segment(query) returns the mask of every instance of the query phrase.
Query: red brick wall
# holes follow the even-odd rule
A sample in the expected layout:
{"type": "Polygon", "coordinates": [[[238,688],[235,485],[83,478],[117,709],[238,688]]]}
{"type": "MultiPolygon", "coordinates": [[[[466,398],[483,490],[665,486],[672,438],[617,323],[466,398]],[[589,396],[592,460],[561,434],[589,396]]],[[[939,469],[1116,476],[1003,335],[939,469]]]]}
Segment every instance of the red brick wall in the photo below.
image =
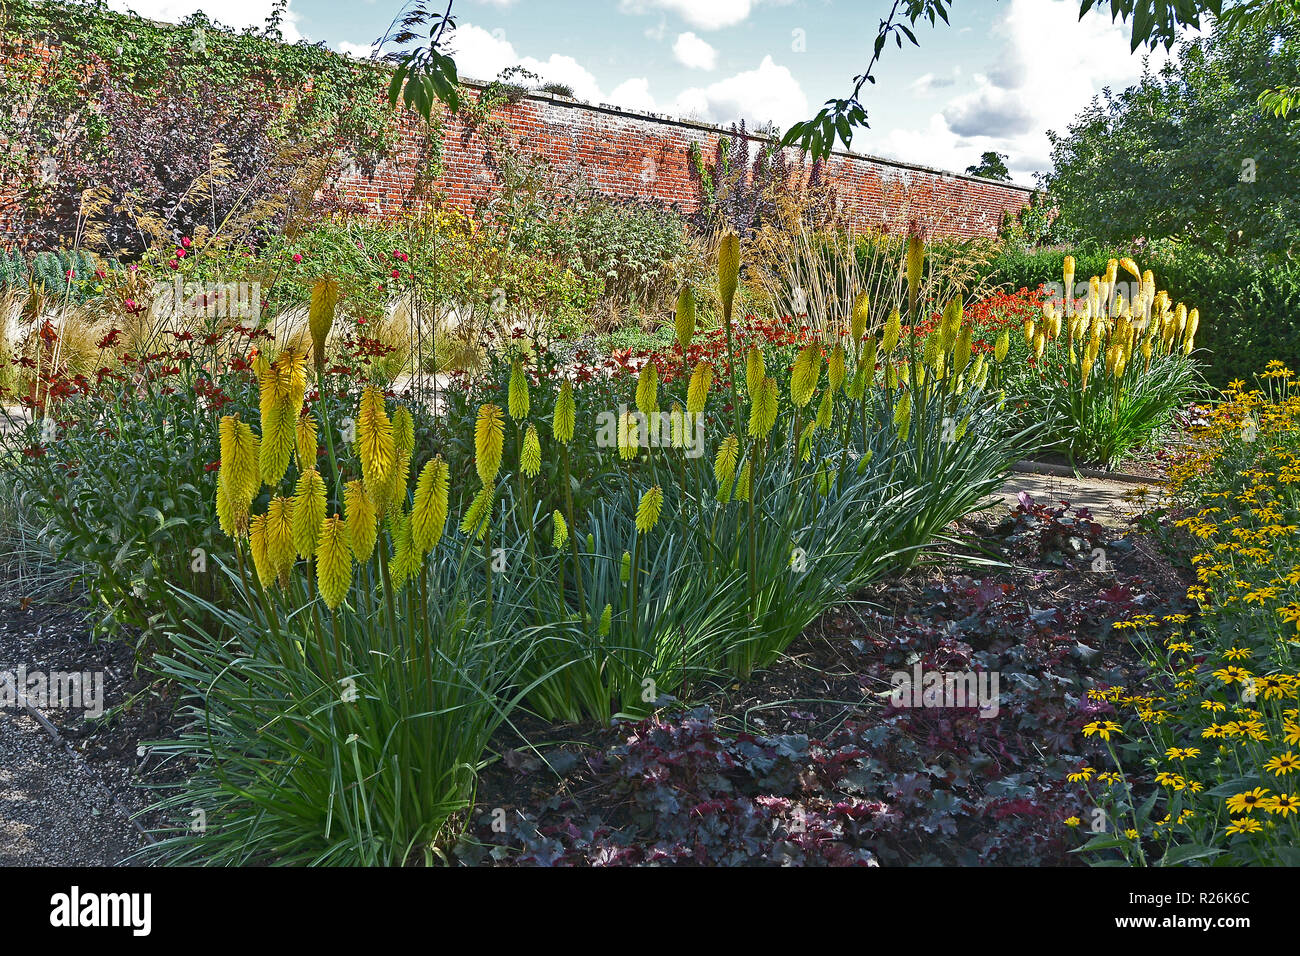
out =
{"type": "MultiPolygon", "coordinates": [[[[719,137],[729,133],[705,124],[587,104],[548,94],[529,95],[500,113],[524,147],[544,155],[561,168],[581,167],[598,188],[615,197],[647,199],[692,210],[698,192],[690,177],[688,151],[691,142],[698,142],[705,157],[711,158],[719,137]]],[[[970,237],[995,235],[1006,211],[1016,212],[1029,202],[1030,189],[868,156],[838,152],[828,160],[824,174],[859,225],[918,221],[934,236],[970,237]]],[[[486,143],[474,132],[467,137],[460,119],[450,117],[444,129],[443,178],[437,183],[456,206],[467,211],[494,188],[495,178],[483,161],[486,143]]],[[[403,139],[403,146],[370,177],[347,175],[339,186],[345,198],[362,203],[378,216],[397,215],[409,192],[417,162],[418,127],[411,123],[403,139]]]]}

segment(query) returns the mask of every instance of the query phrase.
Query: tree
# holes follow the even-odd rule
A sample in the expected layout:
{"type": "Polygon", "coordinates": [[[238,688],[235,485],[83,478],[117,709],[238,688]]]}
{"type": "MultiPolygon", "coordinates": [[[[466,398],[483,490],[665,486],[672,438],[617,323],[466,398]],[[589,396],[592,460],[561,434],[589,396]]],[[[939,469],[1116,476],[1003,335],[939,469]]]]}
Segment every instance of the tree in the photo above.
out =
{"type": "Polygon", "coordinates": [[[399,100],[429,122],[435,103],[440,101],[454,112],[459,108],[459,80],[454,60],[445,50],[455,30],[455,19],[452,14],[453,0],[448,1],[442,13],[429,8],[427,0],[410,0],[402,8],[384,36],[375,41],[376,50],[388,43],[400,48],[384,56],[396,66],[389,87],[389,100],[395,106],[399,100]],[[423,37],[424,43],[411,49],[402,49],[423,37]]]}
{"type": "MultiPolygon", "coordinates": [[[[1112,21],[1131,22],[1131,49],[1135,51],[1142,46],[1171,48],[1184,28],[1200,29],[1202,17],[1222,18],[1232,32],[1245,32],[1282,21],[1300,19],[1300,0],[1227,0],[1228,11],[1224,13],[1225,0],[1081,0],[1079,18],[1110,6],[1112,21]]],[[[853,90],[845,99],[829,99],[815,118],[792,125],[781,141],[783,146],[798,145],[816,157],[827,156],[839,140],[848,149],[855,127],[869,128],[867,113],[859,98],[866,83],[875,84],[874,70],[891,37],[900,49],[905,37],[913,46],[920,46],[913,29],[924,20],[935,26],[940,19],[947,25],[954,0],[894,0],[887,16],[880,21],[871,59],[863,73],[855,77],[853,90]]],[[[1258,93],[1262,104],[1283,116],[1300,98],[1300,88],[1278,85],[1258,93]]]]}
{"type": "Polygon", "coordinates": [[[1117,94],[1106,90],[1070,126],[1064,135],[1051,132],[1053,171],[1042,179],[1059,209],[1058,227],[1064,234],[1120,242],[1136,239],[1173,238],[1221,253],[1284,253],[1295,248],[1300,231],[1300,125],[1275,122],[1257,103],[1257,92],[1264,81],[1300,87],[1300,24],[1280,24],[1266,31],[1234,31],[1219,25],[1210,35],[1180,44],[1178,56],[1157,74],[1146,73],[1137,85],[1117,94]]]}
{"type": "Polygon", "coordinates": [[[994,151],[986,151],[982,154],[978,164],[967,167],[966,174],[1005,182],[1009,182],[1011,178],[1006,162],[1008,155],[994,151]]]}

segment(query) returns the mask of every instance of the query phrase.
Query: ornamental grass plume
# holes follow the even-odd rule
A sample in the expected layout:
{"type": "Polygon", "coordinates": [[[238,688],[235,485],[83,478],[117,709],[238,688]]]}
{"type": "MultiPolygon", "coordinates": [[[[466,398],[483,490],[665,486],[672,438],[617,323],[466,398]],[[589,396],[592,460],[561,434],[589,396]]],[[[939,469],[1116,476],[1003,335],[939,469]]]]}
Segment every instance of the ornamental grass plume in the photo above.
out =
{"type": "Polygon", "coordinates": [[[748,433],[751,438],[761,438],[767,436],[775,424],[778,410],[779,395],[777,383],[773,377],[767,376],[764,380],[762,386],[757,389],[752,399],[748,433]]]}
{"type": "Polygon", "coordinates": [[[318,455],[319,444],[318,429],[315,417],[310,412],[304,411],[298,418],[295,433],[295,452],[298,468],[300,472],[315,468],[318,455]]]}
{"type": "Polygon", "coordinates": [[[362,467],[362,474],[368,490],[376,491],[397,465],[396,447],[392,424],[385,410],[382,392],[374,385],[365,387],[361,397],[357,428],[358,452],[362,467]]]}
{"type": "Polygon", "coordinates": [[[695,366],[688,385],[686,410],[690,415],[694,416],[702,413],[706,405],[713,374],[711,366],[707,363],[702,361],[695,366]]]}
{"type": "Polygon", "coordinates": [[[821,367],[821,356],[820,347],[813,345],[807,345],[802,348],[796,357],[791,374],[790,387],[791,400],[795,407],[801,409],[809,403],[818,383],[821,367]]]}
{"type": "Polygon", "coordinates": [[[312,468],[301,473],[296,485],[293,499],[291,523],[292,537],[298,557],[309,559],[315,554],[327,508],[325,483],[317,471],[312,468]]]}
{"type": "Polygon", "coordinates": [[[512,362],[508,388],[507,405],[509,414],[512,420],[518,422],[527,417],[530,409],[530,396],[528,382],[521,360],[516,357],[512,362]]]}
{"type": "Polygon", "coordinates": [[[449,466],[439,454],[426,463],[419,476],[414,496],[411,517],[412,543],[421,555],[431,552],[442,538],[449,509],[449,466]]]}
{"type": "Polygon", "coordinates": [[[675,330],[677,341],[683,353],[688,349],[694,333],[696,324],[696,305],[694,295],[689,285],[683,285],[679,291],[675,316],[675,330]]]}
{"type": "Polygon", "coordinates": [[[491,403],[486,403],[479,408],[475,428],[475,443],[476,467],[481,482],[485,488],[493,484],[498,473],[502,458],[504,439],[504,425],[501,407],[491,403]]]}
{"type": "Polygon", "coordinates": [[[644,415],[649,416],[658,412],[658,373],[657,368],[653,360],[647,360],[638,374],[636,390],[636,406],[644,415]]]}
{"type": "Polygon", "coordinates": [[[520,467],[525,476],[533,478],[540,473],[542,461],[540,443],[538,433],[534,424],[530,422],[524,434],[520,456],[520,467]]]}
{"type": "Polygon", "coordinates": [[[365,563],[373,555],[378,533],[378,517],[374,504],[361,479],[355,479],[346,484],[344,490],[344,498],[347,538],[353,554],[359,563],[365,563]]]}
{"type": "Polygon", "coordinates": [[[576,410],[572,386],[568,381],[564,381],[561,385],[556,401],[552,425],[554,438],[561,444],[566,446],[573,440],[575,429],[576,410]]]}
{"type": "Polygon", "coordinates": [[[315,556],[318,589],[325,604],[332,612],[341,605],[350,587],[352,579],[352,557],[348,541],[348,532],[344,521],[336,514],[324,520],[315,556]]]}
{"type": "Polygon", "coordinates": [[[663,504],[663,493],[660,485],[655,485],[642,494],[636,513],[635,525],[638,532],[643,534],[651,532],[659,521],[663,504]]]}
{"type": "Polygon", "coordinates": [[[327,277],[317,280],[312,289],[309,308],[308,322],[313,348],[314,365],[319,377],[324,373],[326,341],[335,319],[336,309],[339,298],[339,284],[332,278],[327,277]]]}

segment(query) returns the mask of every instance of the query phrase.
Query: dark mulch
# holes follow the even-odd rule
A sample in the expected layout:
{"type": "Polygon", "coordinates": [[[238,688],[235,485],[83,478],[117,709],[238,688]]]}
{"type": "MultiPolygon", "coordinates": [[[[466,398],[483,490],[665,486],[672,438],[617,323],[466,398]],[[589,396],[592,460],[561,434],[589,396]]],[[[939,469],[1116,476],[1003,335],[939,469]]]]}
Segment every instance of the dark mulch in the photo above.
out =
{"type": "MultiPolygon", "coordinates": [[[[1077,619],[1077,638],[1101,650],[1087,665],[1100,679],[1139,677],[1145,668],[1140,655],[1111,629],[1097,594],[1125,602],[1128,587],[1143,600],[1184,593],[1186,577],[1143,536],[1132,535],[1109,550],[1106,571],[1091,573],[1091,543],[1045,536],[1028,557],[1005,518],[978,516],[955,529],[970,543],[938,547],[923,565],[882,580],[848,604],[830,610],[805,631],[776,664],[746,680],[689,689],[691,706],[706,705],[720,733],[778,740],[797,734],[817,741],[843,739],[847,727],[857,740],[871,739],[873,725],[892,734],[897,726],[886,723],[887,649],[897,650],[896,633],[911,623],[944,617],[934,595],[973,587],[1012,597],[1033,615],[1044,609],[1097,606],[1098,614],[1077,619]],[[993,558],[1013,565],[999,570],[961,566],[969,558],[993,558]]],[[[640,806],[612,772],[630,740],[647,738],[647,726],[625,721],[608,728],[591,724],[556,726],[525,719],[498,737],[497,748],[504,756],[482,773],[470,837],[462,846],[462,856],[473,862],[621,862],[598,841],[623,828],[635,828],[640,806]],[[523,845],[500,832],[503,817],[508,830],[521,824],[531,835],[523,845]]],[[[670,756],[651,773],[672,772],[678,761],[670,756]]],[[[851,799],[832,788],[827,800],[851,799]]],[[[638,854],[629,862],[654,862],[638,854]]]]}

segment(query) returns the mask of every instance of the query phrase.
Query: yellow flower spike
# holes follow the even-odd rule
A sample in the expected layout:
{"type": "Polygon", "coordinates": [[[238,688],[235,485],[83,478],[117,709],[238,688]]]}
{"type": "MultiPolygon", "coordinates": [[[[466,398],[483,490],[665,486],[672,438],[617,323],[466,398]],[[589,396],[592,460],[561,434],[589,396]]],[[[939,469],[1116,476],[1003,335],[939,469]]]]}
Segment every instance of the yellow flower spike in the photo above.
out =
{"type": "Polygon", "coordinates": [[[636,393],[636,406],[644,415],[649,416],[658,412],[658,373],[657,368],[653,360],[647,360],[638,374],[636,393]]]}
{"type": "Polygon", "coordinates": [[[954,347],[952,372],[959,375],[965,371],[970,361],[973,341],[973,326],[967,325],[961,329],[954,347]]]}
{"type": "Polygon", "coordinates": [[[644,492],[638,505],[635,522],[637,531],[643,534],[651,532],[659,521],[663,504],[663,493],[661,487],[657,485],[644,492]]]}
{"type": "Polygon", "coordinates": [[[808,404],[816,388],[820,375],[821,360],[820,347],[813,345],[807,345],[798,352],[791,374],[790,387],[791,400],[796,407],[801,409],[808,404]]]}
{"type": "Polygon", "coordinates": [[[574,438],[576,411],[572,385],[566,381],[562,383],[556,402],[553,419],[553,433],[555,440],[567,446],[574,438]]]}
{"type": "Polygon", "coordinates": [[[833,389],[827,388],[823,392],[816,419],[816,425],[820,428],[827,428],[831,423],[833,411],[833,405],[832,401],[833,389]]]}
{"type": "Polygon", "coordinates": [[[1113,289],[1117,276],[1119,265],[1119,259],[1112,258],[1108,260],[1106,272],[1103,281],[1113,289]]]}
{"type": "Polygon", "coordinates": [[[899,431],[900,437],[904,436],[910,424],[911,418],[911,393],[909,389],[902,389],[894,408],[893,417],[894,424],[899,431]]]}
{"type": "Polygon", "coordinates": [[[679,449],[686,448],[686,413],[680,403],[674,402],[669,416],[670,436],[672,447],[679,449]]]}
{"type": "Polygon", "coordinates": [[[898,343],[901,335],[901,316],[899,311],[896,307],[891,312],[886,323],[881,343],[881,350],[886,356],[891,355],[898,343]]]}
{"type": "Polygon", "coordinates": [[[734,434],[729,434],[722,441],[716,454],[714,466],[715,477],[720,487],[729,487],[735,475],[735,471],[739,456],[739,441],[734,434]]]}
{"type": "Polygon", "coordinates": [[[798,451],[800,460],[805,462],[810,460],[812,452],[812,439],[819,425],[815,419],[807,423],[802,430],[799,438],[798,451]]]}
{"type": "Polygon", "coordinates": [[[552,543],[554,550],[560,551],[567,545],[569,536],[567,524],[562,514],[559,510],[553,510],[553,522],[554,530],[552,543]]]}
{"type": "Polygon", "coordinates": [[[757,438],[766,436],[774,426],[777,417],[779,396],[777,384],[774,378],[768,376],[753,397],[749,422],[749,437],[757,438]]]}
{"type": "Polygon", "coordinates": [[[465,514],[460,527],[462,533],[473,536],[480,541],[485,537],[494,503],[495,489],[491,486],[484,486],[475,496],[465,514]]]}
{"type": "Polygon", "coordinates": [[[295,451],[298,467],[300,472],[315,468],[318,455],[319,442],[317,422],[312,414],[305,412],[299,418],[296,426],[295,439],[295,451]]]}
{"type": "Polygon", "coordinates": [[[687,350],[693,337],[696,324],[696,305],[694,295],[689,285],[683,285],[678,294],[677,305],[675,316],[675,332],[678,343],[683,352],[687,350]]]}
{"type": "Polygon", "coordinates": [[[692,373],[688,386],[686,410],[692,416],[700,414],[704,411],[713,375],[711,366],[705,362],[699,362],[692,373]]]}
{"type": "Polygon", "coordinates": [[[530,396],[527,378],[519,357],[512,360],[511,371],[508,387],[508,409],[510,417],[517,422],[527,417],[530,409],[530,396]]]}
{"type": "Polygon", "coordinates": [[[330,331],[334,322],[339,295],[339,284],[334,279],[326,277],[318,280],[313,286],[311,294],[308,317],[309,331],[312,339],[314,364],[319,375],[324,370],[326,342],[330,331]]]}
{"type": "Polygon", "coordinates": [[[292,509],[291,531],[297,556],[306,559],[315,553],[326,514],[326,486],[318,472],[313,467],[301,474],[296,485],[292,509]]]}
{"type": "Polygon", "coordinates": [[[541,468],[541,452],[538,434],[534,425],[530,422],[525,433],[521,453],[520,463],[521,469],[526,476],[530,478],[536,477],[541,468]]]}
{"type": "Polygon", "coordinates": [[[1125,257],[1119,260],[1119,266],[1132,275],[1137,280],[1141,283],[1142,274],[1134,260],[1128,257],[1125,257]]]}
{"type": "Polygon", "coordinates": [[[222,532],[232,538],[240,537],[240,532],[235,520],[235,515],[227,494],[226,483],[218,478],[215,500],[215,508],[218,520],[218,524],[222,532]]]}
{"type": "Polygon", "coordinates": [[[627,412],[620,419],[618,423],[617,442],[619,455],[622,460],[627,461],[635,459],[639,453],[641,441],[638,418],[631,412],[627,412]]]}
{"type": "Polygon", "coordinates": [[[620,583],[629,583],[631,576],[631,553],[625,550],[622,555],[620,562],[620,583]]]}
{"type": "Polygon", "coordinates": [[[282,497],[272,497],[269,503],[266,521],[266,550],[271,565],[282,586],[287,586],[289,574],[297,557],[297,550],[294,542],[292,516],[293,506],[293,499],[282,497]]]}
{"type": "Polygon", "coordinates": [[[1035,338],[1036,330],[1036,323],[1032,318],[1024,320],[1024,333],[1026,345],[1032,346],[1035,338]]]}
{"type": "Polygon", "coordinates": [[[718,253],[718,288],[725,319],[729,320],[732,314],[733,303],[738,283],[740,254],[739,237],[732,231],[721,237],[718,253]]]}
{"type": "Polygon", "coordinates": [[[750,494],[752,463],[750,460],[746,460],[741,468],[739,477],[736,484],[734,495],[734,499],[738,502],[749,502],[750,494]]]}
{"type": "Polygon", "coordinates": [[[1199,310],[1194,308],[1189,313],[1186,322],[1183,341],[1183,353],[1188,356],[1194,347],[1194,337],[1199,326],[1199,310]]]}
{"type": "Polygon", "coordinates": [[[837,343],[831,351],[827,366],[828,381],[831,392],[838,392],[842,387],[846,374],[846,354],[842,345],[837,343]]]}
{"type": "Polygon", "coordinates": [[[963,319],[963,300],[959,295],[947,305],[942,314],[940,327],[942,349],[946,351],[952,349],[956,342],[963,319]]]}
{"type": "Polygon", "coordinates": [[[297,390],[292,380],[294,364],[291,352],[286,351],[276,362],[267,367],[260,391],[260,408],[262,435],[259,456],[259,471],[262,482],[273,487],[283,478],[295,450],[296,426],[302,402],[302,391],[297,390]]]}
{"type": "Polygon", "coordinates": [[[318,590],[327,607],[332,611],[341,605],[352,583],[352,561],[345,524],[336,514],[324,520],[316,553],[316,566],[318,590]]]}
{"type": "Polygon", "coordinates": [[[994,359],[997,364],[1001,364],[1006,358],[1009,351],[1009,333],[1004,329],[998,336],[995,343],[994,352],[994,359]]]}
{"type": "Polygon", "coordinates": [[[854,299],[851,314],[851,339],[854,344],[859,343],[865,333],[869,317],[869,298],[866,292],[861,292],[854,299]]]}
{"type": "Polygon", "coordinates": [[[920,236],[914,234],[908,238],[906,254],[906,271],[909,299],[909,310],[914,312],[918,297],[920,285],[922,281],[925,251],[924,242],[920,236]]]}
{"type": "Polygon", "coordinates": [[[393,540],[394,551],[390,567],[390,576],[396,589],[400,590],[408,580],[418,575],[421,567],[422,555],[414,545],[412,538],[411,517],[406,512],[399,510],[392,516],[389,525],[393,540]]]}
{"type": "Polygon", "coordinates": [[[367,386],[362,393],[357,426],[358,453],[361,460],[363,477],[368,489],[376,489],[398,464],[392,424],[386,412],[382,392],[374,386],[367,386]]]}
{"type": "Polygon", "coordinates": [[[752,402],[756,391],[760,388],[766,376],[766,373],[761,350],[755,346],[751,346],[747,353],[746,360],[746,380],[747,392],[752,402]]]}
{"type": "Polygon", "coordinates": [[[408,460],[413,453],[415,444],[413,419],[408,407],[399,404],[395,409],[392,418],[392,428],[395,453],[399,461],[404,458],[408,460]]]}
{"type": "Polygon", "coordinates": [[[426,463],[420,474],[415,491],[411,519],[412,542],[421,555],[431,552],[442,538],[449,509],[449,467],[439,454],[426,463]]]}
{"type": "Polygon", "coordinates": [[[1041,361],[1046,345],[1046,337],[1044,331],[1040,328],[1034,337],[1033,348],[1036,360],[1041,361]]]}
{"type": "Polygon", "coordinates": [[[360,563],[368,561],[373,554],[377,539],[377,527],[378,517],[374,504],[361,479],[357,479],[347,483],[344,489],[344,498],[347,536],[352,552],[360,563]]]}
{"type": "Polygon", "coordinates": [[[612,605],[607,603],[601,614],[598,627],[600,637],[608,637],[611,631],[612,621],[612,605]]]}
{"type": "Polygon", "coordinates": [[[488,403],[481,406],[478,412],[475,429],[476,468],[481,481],[484,486],[492,485],[498,473],[502,458],[504,438],[504,425],[501,408],[494,404],[488,403]]]}
{"type": "MultiPolygon", "coordinates": [[[[875,372],[877,361],[877,344],[874,336],[866,339],[861,355],[860,370],[865,391],[865,385],[874,383],[875,372]]],[[[860,398],[862,393],[858,393],[854,398],[860,398]]]]}
{"type": "Polygon", "coordinates": [[[923,351],[923,361],[925,365],[933,368],[943,348],[941,332],[935,331],[928,336],[924,344],[923,351]]]}
{"type": "Polygon", "coordinates": [[[1074,280],[1075,276],[1076,266],[1075,258],[1071,255],[1066,255],[1064,259],[1063,268],[1064,299],[1067,310],[1071,307],[1073,299],[1074,280]]]}
{"type": "Polygon", "coordinates": [[[219,431],[221,463],[218,475],[218,516],[223,531],[232,537],[238,537],[247,533],[251,503],[260,485],[259,468],[259,447],[250,427],[235,416],[224,416],[219,423],[219,431]]]}
{"type": "Polygon", "coordinates": [[[267,540],[267,516],[259,514],[252,516],[250,523],[249,538],[251,556],[259,581],[263,588],[269,588],[276,578],[276,570],[268,551],[267,540]]]}

